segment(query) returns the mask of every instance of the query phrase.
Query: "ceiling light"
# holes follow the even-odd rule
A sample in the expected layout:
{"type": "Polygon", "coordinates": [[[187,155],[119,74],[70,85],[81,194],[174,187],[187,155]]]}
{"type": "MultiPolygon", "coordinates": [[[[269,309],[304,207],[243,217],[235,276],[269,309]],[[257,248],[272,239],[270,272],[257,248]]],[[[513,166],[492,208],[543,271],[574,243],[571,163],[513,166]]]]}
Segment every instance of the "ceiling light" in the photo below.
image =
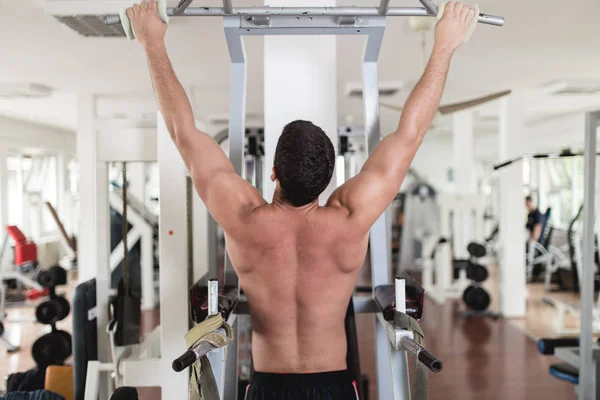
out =
{"type": "Polygon", "coordinates": [[[53,89],[45,85],[32,83],[28,84],[13,84],[7,83],[5,84],[0,84],[0,98],[4,99],[25,98],[33,98],[48,97],[53,93],[53,89]]]}
{"type": "Polygon", "coordinates": [[[542,87],[545,93],[552,95],[591,95],[600,93],[600,81],[572,80],[557,80],[559,81],[554,81],[547,84],[542,87]]]}

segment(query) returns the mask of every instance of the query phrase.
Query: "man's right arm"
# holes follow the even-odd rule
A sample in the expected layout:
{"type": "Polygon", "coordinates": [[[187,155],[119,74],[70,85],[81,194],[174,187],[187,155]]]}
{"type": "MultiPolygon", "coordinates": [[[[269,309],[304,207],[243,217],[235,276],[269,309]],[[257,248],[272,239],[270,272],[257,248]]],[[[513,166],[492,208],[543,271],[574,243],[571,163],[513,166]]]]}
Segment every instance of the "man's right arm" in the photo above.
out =
{"type": "Polygon", "coordinates": [[[347,208],[351,217],[355,223],[367,230],[389,205],[396,195],[420,144],[439,106],[453,53],[465,37],[469,25],[474,16],[474,10],[465,7],[460,3],[448,3],[443,17],[436,26],[434,47],[424,73],[407,100],[397,130],[383,139],[372,153],[360,172],[334,192],[328,202],[330,206],[340,206],[347,208]]]}

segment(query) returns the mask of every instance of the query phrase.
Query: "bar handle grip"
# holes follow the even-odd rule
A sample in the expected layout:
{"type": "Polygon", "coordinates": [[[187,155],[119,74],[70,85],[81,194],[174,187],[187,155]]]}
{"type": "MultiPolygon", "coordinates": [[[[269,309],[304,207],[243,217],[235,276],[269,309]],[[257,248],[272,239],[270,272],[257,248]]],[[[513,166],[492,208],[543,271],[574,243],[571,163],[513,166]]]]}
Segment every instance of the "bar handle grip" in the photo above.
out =
{"type": "Polygon", "coordinates": [[[435,373],[440,372],[443,368],[443,364],[441,360],[434,356],[427,350],[424,348],[422,348],[418,355],[418,360],[426,366],[430,370],[435,373]]]}
{"type": "Polygon", "coordinates": [[[109,26],[112,25],[117,25],[121,23],[121,20],[119,15],[110,15],[105,17],[105,24],[109,26]]]}
{"type": "Polygon", "coordinates": [[[188,350],[179,357],[172,362],[172,369],[176,372],[180,372],[182,371],[191,365],[196,361],[197,357],[194,351],[188,350]]]}
{"type": "Polygon", "coordinates": [[[433,372],[436,373],[440,372],[443,368],[443,364],[441,360],[434,356],[426,349],[414,340],[408,337],[403,337],[400,342],[400,346],[410,354],[415,357],[429,369],[433,372]]]}

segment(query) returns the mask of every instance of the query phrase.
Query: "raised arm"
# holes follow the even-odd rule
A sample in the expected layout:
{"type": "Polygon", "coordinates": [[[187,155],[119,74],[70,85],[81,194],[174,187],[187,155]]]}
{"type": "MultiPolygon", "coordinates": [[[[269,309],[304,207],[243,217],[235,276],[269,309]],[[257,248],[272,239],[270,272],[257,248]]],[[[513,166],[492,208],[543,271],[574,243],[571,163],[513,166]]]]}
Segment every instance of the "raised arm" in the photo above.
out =
{"type": "Polygon", "coordinates": [[[420,144],[437,110],[443,91],[452,55],[461,43],[475,14],[474,10],[459,3],[450,2],[446,6],[444,15],[435,27],[435,43],[429,61],[421,78],[408,98],[401,116],[397,130],[383,139],[374,150],[359,173],[335,191],[329,200],[328,205],[346,207],[352,220],[366,231],[385,210],[396,195],[420,144]]]}
{"type": "Polygon", "coordinates": [[[156,0],[136,4],[127,10],[136,37],[144,48],[158,105],[170,134],[190,173],[196,190],[207,207],[209,212],[217,222],[228,233],[237,231],[239,226],[244,223],[245,216],[254,208],[264,203],[262,196],[253,186],[236,174],[232,165],[220,147],[212,137],[196,128],[195,121],[190,103],[184,90],[177,78],[168,57],[164,41],[167,25],[161,21],[156,8],[156,0]]]}

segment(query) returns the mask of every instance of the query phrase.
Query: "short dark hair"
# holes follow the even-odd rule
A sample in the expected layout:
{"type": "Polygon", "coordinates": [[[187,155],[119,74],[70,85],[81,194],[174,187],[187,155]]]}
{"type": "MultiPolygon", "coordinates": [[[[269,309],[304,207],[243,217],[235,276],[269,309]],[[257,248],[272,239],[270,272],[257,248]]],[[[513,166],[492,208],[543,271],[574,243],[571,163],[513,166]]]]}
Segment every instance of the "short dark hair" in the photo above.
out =
{"type": "Polygon", "coordinates": [[[322,129],[309,121],[297,120],[285,125],[277,144],[274,160],[275,172],[280,185],[282,199],[297,207],[303,206],[317,199],[329,184],[333,173],[335,162],[335,152],[332,142],[322,129]]]}
{"type": "Polygon", "coordinates": [[[527,197],[526,195],[525,201],[527,202],[531,202],[533,201],[532,197],[528,195],[527,197]]]}

